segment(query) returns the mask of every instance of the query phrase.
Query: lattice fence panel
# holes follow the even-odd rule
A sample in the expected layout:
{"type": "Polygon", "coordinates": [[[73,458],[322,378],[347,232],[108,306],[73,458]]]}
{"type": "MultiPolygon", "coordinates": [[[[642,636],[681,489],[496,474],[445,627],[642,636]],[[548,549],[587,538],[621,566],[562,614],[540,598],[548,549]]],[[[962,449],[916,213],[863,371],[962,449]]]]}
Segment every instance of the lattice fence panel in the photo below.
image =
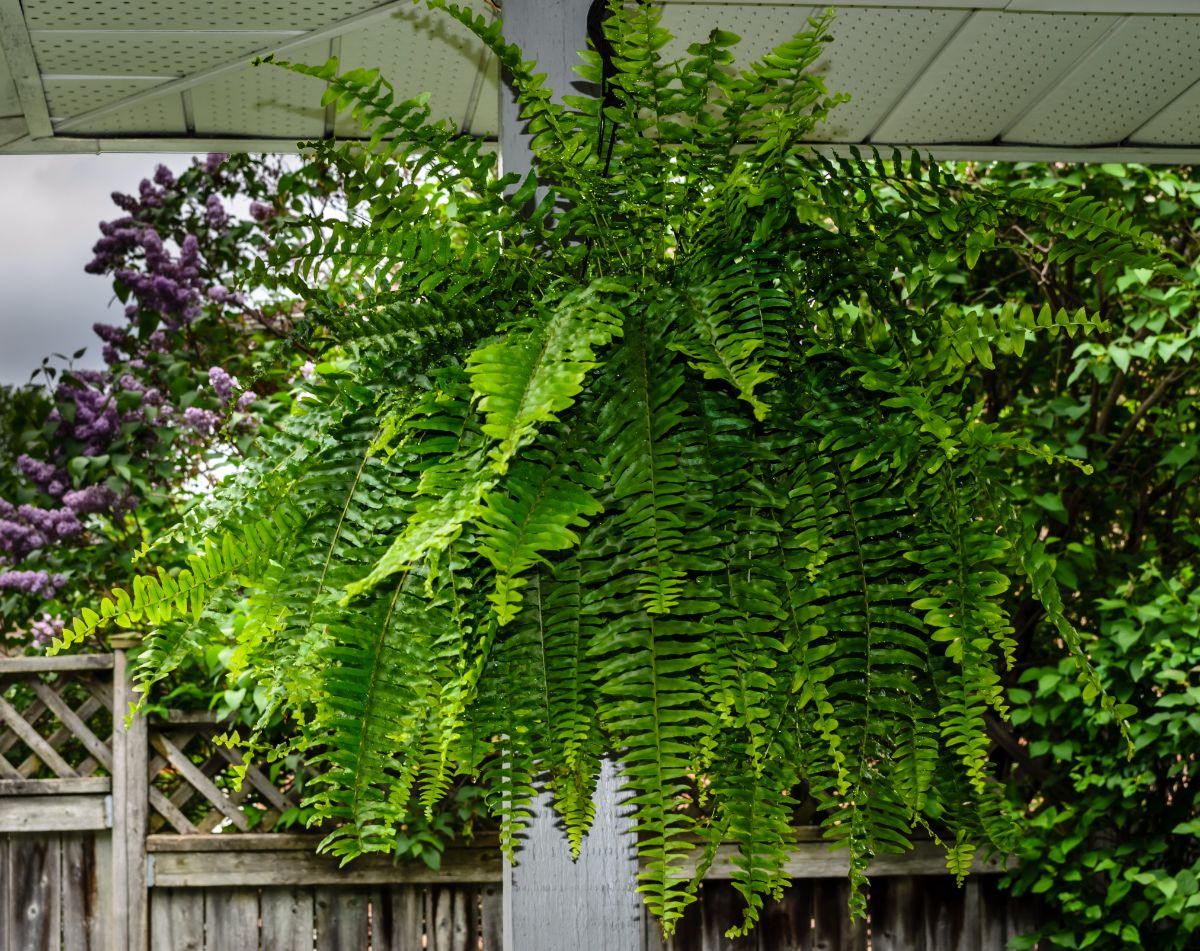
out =
{"type": "Polygon", "coordinates": [[[214,738],[223,728],[217,724],[192,717],[190,722],[152,724],[150,731],[150,833],[173,832],[181,834],[202,834],[214,832],[271,832],[284,814],[300,807],[295,775],[286,769],[259,762],[244,763],[242,753],[215,742],[214,738]],[[245,774],[239,786],[237,772],[244,766],[245,774]]]}
{"type": "Polygon", "coordinates": [[[87,670],[0,671],[0,780],[72,779],[110,776],[112,767],[112,683],[108,672],[87,670]]]}

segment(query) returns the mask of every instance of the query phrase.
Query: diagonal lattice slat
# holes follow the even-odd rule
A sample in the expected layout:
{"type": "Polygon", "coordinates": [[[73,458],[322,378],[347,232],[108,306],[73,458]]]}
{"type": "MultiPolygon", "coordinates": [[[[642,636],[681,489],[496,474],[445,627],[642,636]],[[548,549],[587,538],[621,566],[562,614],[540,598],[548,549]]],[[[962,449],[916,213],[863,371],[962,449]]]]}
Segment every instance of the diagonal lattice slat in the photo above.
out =
{"type": "Polygon", "coordinates": [[[180,723],[167,722],[152,727],[150,737],[152,756],[148,766],[151,779],[151,805],[155,813],[150,819],[150,831],[158,831],[169,825],[182,834],[207,834],[226,828],[230,831],[265,831],[271,828],[285,811],[297,807],[296,795],[279,788],[256,764],[246,762],[240,752],[215,743],[212,734],[221,727],[210,719],[180,713],[180,723]],[[245,766],[244,780],[238,788],[232,788],[233,771],[245,766]]]}
{"type": "Polygon", "coordinates": [[[72,779],[92,777],[111,770],[111,718],[105,714],[111,707],[111,683],[97,680],[81,671],[33,669],[15,672],[10,658],[0,679],[0,779],[23,780],[40,778],[72,779]]]}
{"type": "Polygon", "coordinates": [[[47,766],[60,778],[76,778],[79,774],[70,766],[46,740],[41,737],[33,725],[29,722],[7,701],[0,697],[0,717],[8,726],[33,752],[47,766]]]}
{"type": "MultiPolygon", "coordinates": [[[[85,655],[72,659],[20,658],[0,657],[0,782],[94,779],[113,774],[113,685],[106,672],[114,668],[112,656],[85,655]]],[[[150,760],[148,764],[150,832],[168,828],[180,834],[270,830],[284,813],[299,805],[290,775],[279,789],[261,765],[245,761],[241,752],[216,744],[213,736],[221,727],[210,714],[170,711],[149,730],[150,760]],[[242,784],[234,783],[234,774],[244,770],[242,784]]]]}

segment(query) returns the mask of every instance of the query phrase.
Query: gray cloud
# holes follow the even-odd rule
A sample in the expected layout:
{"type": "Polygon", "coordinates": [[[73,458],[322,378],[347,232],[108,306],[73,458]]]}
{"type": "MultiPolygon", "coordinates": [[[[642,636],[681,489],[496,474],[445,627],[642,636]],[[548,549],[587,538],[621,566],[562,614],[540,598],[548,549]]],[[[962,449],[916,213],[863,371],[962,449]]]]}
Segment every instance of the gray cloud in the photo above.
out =
{"type": "Polygon", "coordinates": [[[121,215],[109,196],[114,191],[135,192],[141,179],[150,176],[160,162],[178,172],[190,164],[190,155],[105,154],[101,155],[0,156],[0,383],[24,383],[45,356],[55,352],[69,354],[85,346],[89,349],[76,366],[101,367],[100,345],[90,330],[94,322],[119,323],[123,318],[121,305],[114,300],[108,278],[84,273],[83,267],[91,258],[91,247],[99,236],[98,223],[121,215]]]}

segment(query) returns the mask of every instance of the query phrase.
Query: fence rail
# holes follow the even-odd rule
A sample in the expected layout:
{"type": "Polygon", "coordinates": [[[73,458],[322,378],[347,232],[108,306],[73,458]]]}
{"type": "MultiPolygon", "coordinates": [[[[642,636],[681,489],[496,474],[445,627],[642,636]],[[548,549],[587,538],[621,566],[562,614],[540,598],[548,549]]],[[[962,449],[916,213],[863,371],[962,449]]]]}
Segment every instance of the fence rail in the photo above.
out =
{"type": "MultiPolygon", "coordinates": [[[[175,714],[151,721],[123,716],[132,700],[125,643],[117,642],[112,653],[52,658],[0,658],[0,951],[501,951],[502,860],[493,840],[448,848],[438,869],[369,855],[341,868],[336,859],[314,853],[318,836],[273,830],[281,814],[298,804],[293,784],[212,741],[219,725],[203,715],[175,714]],[[245,782],[235,791],[231,774],[245,766],[245,782]]],[[[946,874],[943,852],[928,842],[901,856],[881,856],[874,862],[867,920],[848,921],[845,852],[830,852],[815,830],[803,831],[787,867],[795,883],[780,902],[767,902],[759,928],[747,938],[726,939],[723,932],[740,918],[741,899],[730,883],[733,850],[720,849],[676,935],[665,943],[654,921],[644,921],[642,951],[1000,951],[1012,937],[1036,927],[1036,906],[1010,902],[997,886],[995,861],[981,862],[962,890],[946,874]]]]}

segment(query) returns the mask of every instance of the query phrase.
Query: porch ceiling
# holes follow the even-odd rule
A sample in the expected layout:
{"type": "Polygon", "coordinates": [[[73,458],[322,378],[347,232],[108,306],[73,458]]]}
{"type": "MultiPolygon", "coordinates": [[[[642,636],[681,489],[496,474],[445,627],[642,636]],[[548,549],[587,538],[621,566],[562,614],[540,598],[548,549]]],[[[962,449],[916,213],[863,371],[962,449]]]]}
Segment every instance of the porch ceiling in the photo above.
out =
{"type": "MultiPolygon", "coordinates": [[[[944,158],[1065,159],[1200,163],[1200,3],[1195,0],[826,0],[825,4],[717,0],[663,0],[664,24],[685,44],[719,26],[742,35],[742,59],[767,51],[829,6],[835,7],[834,39],[820,65],[831,91],[849,92],[852,101],[836,109],[814,140],[829,145],[912,146],[944,158]]],[[[296,140],[353,132],[319,103],[320,82],[276,70],[249,66],[252,57],[269,52],[315,64],[337,54],[344,67],[379,66],[403,96],[430,90],[432,107],[471,134],[494,139],[497,129],[497,67],[474,38],[448,18],[398,0],[0,0],[0,152],[291,150],[296,140]]],[[[490,12],[487,0],[470,0],[477,11],[490,12]]]]}

